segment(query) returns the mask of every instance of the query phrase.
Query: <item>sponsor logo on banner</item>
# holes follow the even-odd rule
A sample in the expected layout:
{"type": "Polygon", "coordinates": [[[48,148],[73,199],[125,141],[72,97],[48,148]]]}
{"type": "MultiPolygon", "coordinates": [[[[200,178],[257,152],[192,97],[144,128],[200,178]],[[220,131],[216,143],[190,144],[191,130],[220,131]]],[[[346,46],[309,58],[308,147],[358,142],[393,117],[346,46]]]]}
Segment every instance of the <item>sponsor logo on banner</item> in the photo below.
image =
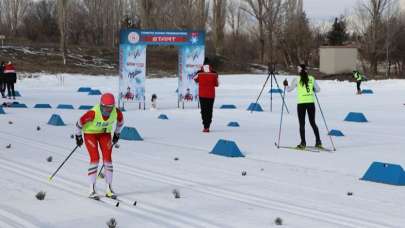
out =
{"type": "Polygon", "coordinates": [[[133,44],[135,44],[139,42],[140,38],[139,34],[136,32],[130,32],[128,35],[128,41],[133,44]]]}
{"type": "Polygon", "coordinates": [[[199,36],[198,32],[192,32],[191,35],[191,43],[193,43],[193,44],[198,42],[198,34],[199,36]]]}

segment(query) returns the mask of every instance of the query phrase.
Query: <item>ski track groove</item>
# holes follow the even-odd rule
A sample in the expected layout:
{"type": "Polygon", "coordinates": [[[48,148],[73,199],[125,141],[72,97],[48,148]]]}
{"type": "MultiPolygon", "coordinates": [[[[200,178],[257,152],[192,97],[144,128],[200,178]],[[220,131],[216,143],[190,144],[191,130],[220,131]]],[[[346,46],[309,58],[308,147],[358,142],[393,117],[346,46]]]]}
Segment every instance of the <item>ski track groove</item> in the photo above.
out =
{"type": "MultiPolygon", "coordinates": [[[[24,219],[25,218],[19,217],[19,216],[4,210],[0,208],[0,218],[2,218],[2,217],[20,226],[16,226],[10,225],[10,224],[0,220],[0,226],[3,222],[6,226],[5,227],[15,227],[34,228],[40,228],[40,227],[35,225],[29,221],[24,219]]],[[[3,226],[0,227],[4,228],[3,227],[3,226]]]]}
{"type": "MultiPolygon", "coordinates": [[[[125,197],[119,197],[121,206],[119,208],[124,208],[126,211],[138,213],[142,213],[147,212],[154,216],[154,215],[158,215],[162,218],[169,219],[171,224],[174,227],[227,227],[225,226],[212,224],[200,219],[193,218],[179,214],[175,212],[171,212],[165,208],[156,206],[143,202],[138,206],[131,206],[131,202],[132,200],[125,197]],[[138,208],[143,209],[138,211],[138,208]]],[[[4,166],[0,166],[0,168],[6,169],[11,172],[19,174],[54,186],[47,181],[46,180],[48,175],[47,171],[40,171],[37,167],[33,167],[28,164],[17,164],[17,162],[4,159],[0,158],[0,163],[3,163],[4,166]],[[9,167],[10,166],[14,166],[15,170],[4,167],[7,163],[9,167]],[[25,170],[26,173],[17,171],[16,170],[25,170]],[[27,175],[27,172],[31,174],[35,173],[37,175],[27,175]],[[43,178],[38,177],[43,175],[43,178]]],[[[82,195],[81,193],[86,191],[87,188],[81,184],[75,182],[64,178],[58,178],[58,183],[70,189],[75,189],[75,191],[70,191],[77,195],[82,195]]]]}
{"type": "MultiPolygon", "coordinates": [[[[201,183],[176,177],[171,177],[166,174],[162,174],[152,171],[142,169],[134,168],[128,165],[119,162],[121,168],[117,169],[126,174],[138,176],[143,178],[168,184],[174,184],[186,188],[190,188],[196,191],[216,196],[221,198],[228,199],[267,209],[286,212],[287,213],[317,220],[336,225],[355,228],[362,227],[374,228],[387,227],[395,227],[397,226],[376,221],[372,221],[347,215],[326,211],[319,209],[309,208],[304,206],[296,205],[290,202],[285,202],[275,199],[266,199],[262,197],[252,195],[248,195],[231,190],[223,189],[216,187],[202,186],[201,183]],[[199,188],[194,188],[197,184],[199,188]],[[131,172],[126,171],[131,169],[131,172]]],[[[56,148],[57,150],[62,151],[61,147],[45,143],[37,142],[30,139],[23,138],[26,142],[25,144],[33,146],[34,144],[41,149],[48,149],[45,147],[50,146],[56,148]]],[[[77,160],[88,161],[83,158],[77,160]]],[[[23,137],[17,136],[13,136],[20,139],[23,137]]]]}
{"type": "MultiPolygon", "coordinates": [[[[1,165],[0,169],[6,170],[10,172],[14,173],[18,175],[33,179],[58,189],[80,197],[85,197],[82,193],[82,191],[78,191],[68,190],[59,186],[57,186],[50,184],[51,183],[45,180],[48,178],[41,178],[37,176],[29,175],[28,176],[27,172],[32,173],[32,170],[28,170],[25,172],[15,171],[17,170],[7,168],[1,165]]],[[[156,216],[150,217],[152,216],[145,215],[145,213],[141,211],[139,211],[137,216],[141,216],[143,219],[154,222],[152,221],[155,221],[150,219],[156,219],[156,224],[159,225],[163,225],[166,227],[174,227],[172,228],[182,227],[175,223],[176,224],[171,224],[167,221],[163,221],[159,218],[154,217],[156,216]]],[[[111,208],[116,206],[112,205],[103,204],[105,203],[102,201],[99,202],[97,201],[94,202],[98,203],[106,208],[113,209],[111,208]]],[[[124,210],[122,206],[121,205],[120,209],[125,211],[128,214],[133,215],[132,211],[128,210],[128,206],[124,206],[124,210]]],[[[3,159],[0,159],[0,163],[4,162],[3,159]]],[[[21,166],[17,166],[15,167],[22,168],[22,166],[21,166]]],[[[45,174],[39,174],[42,175],[47,175],[45,174]]],[[[61,185],[66,187],[64,184],[61,185]]]]}

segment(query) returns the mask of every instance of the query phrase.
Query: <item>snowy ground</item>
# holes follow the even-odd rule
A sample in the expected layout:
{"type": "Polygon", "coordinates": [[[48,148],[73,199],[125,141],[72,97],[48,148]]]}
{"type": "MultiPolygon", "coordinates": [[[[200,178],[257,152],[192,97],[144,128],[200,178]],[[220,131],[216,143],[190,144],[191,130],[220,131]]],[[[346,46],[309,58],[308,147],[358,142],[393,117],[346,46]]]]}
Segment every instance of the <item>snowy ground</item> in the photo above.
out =
{"type": "MultiPolygon", "coordinates": [[[[146,227],[273,227],[276,217],[282,218],[284,227],[405,227],[405,188],[363,181],[359,180],[373,161],[391,162],[405,166],[403,128],[405,121],[404,92],[405,80],[367,81],[363,87],[373,89],[376,94],[355,96],[355,84],[347,82],[319,81],[322,90],[319,96],[330,129],[340,129],[347,136],[333,139],[338,150],[334,153],[317,153],[278,149],[274,146],[278,133],[281,105],[281,97],[273,93],[273,112],[270,112],[270,96],[266,92],[260,101],[265,113],[251,113],[245,110],[249,104],[255,100],[267,75],[221,76],[215,104],[217,108],[223,104],[237,104],[238,110],[215,109],[211,134],[201,133],[202,128],[199,111],[194,104],[187,104],[185,110],[177,109],[176,92],[177,79],[151,79],[146,82],[147,98],[154,92],[158,95],[159,110],[140,111],[134,106],[130,106],[125,114],[126,126],[136,127],[145,141],[120,141],[120,148],[113,151],[115,173],[114,186],[123,202],[116,208],[111,200],[104,203],[88,200],[88,181],[87,177],[88,155],[84,148],[79,149],[51,182],[47,179],[74,147],[76,142],[69,137],[74,131],[74,125],[83,110],[37,109],[32,108],[35,103],[50,103],[54,108],[58,104],[91,105],[96,103],[99,97],[76,92],[79,87],[88,86],[105,91],[117,92],[117,77],[65,75],[63,86],[58,77],[44,75],[39,78],[19,81],[17,88],[23,96],[17,100],[28,105],[29,109],[5,108],[7,115],[0,115],[0,165],[2,193],[0,197],[0,228],[19,227],[63,228],[80,227],[107,227],[106,222],[112,217],[116,218],[119,228],[146,227]],[[246,158],[227,158],[208,154],[219,139],[235,140],[246,158]],[[364,112],[369,123],[352,123],[343,121],[347,112],[364,112]],[[53,113],[60,114],[67,126],[60,127],[45,124],[53,113]],[[45,201],[38,201],[34,196],[41,190],[46,192],[45,201]],[[241,128],[230,128],[226,126],[229,121],[238,121],[241,128]],[[172,189],[179,189],[181,199],[174,199],[172,189]],[[168,114],[169,120],[165,121],[157,118],[160,113],[168,114]],[[47,156],[54,156],[51,163],[46,161],[47,156]],[[136,199],[137,206],[130,205],[136,199]],[[240,174],[246,170],[246,177],[240,174]]],[[[299,141],[295,99],[295,93],[287,94],[287,104],[291,113],[284,115],[281,145],[295,146],[299,141]]],[[[317,119],[325,146],[331,147],[327,133],[318,108],[317,119]]],[[[307,124],[307,144],[314,144],[313,132],[307,124]]],[[[104,191],[104,183],[100,180],[98,186],[100,192],[104,191]]],[[[284,77],[278,77],[280,84],[284,77]]]]}

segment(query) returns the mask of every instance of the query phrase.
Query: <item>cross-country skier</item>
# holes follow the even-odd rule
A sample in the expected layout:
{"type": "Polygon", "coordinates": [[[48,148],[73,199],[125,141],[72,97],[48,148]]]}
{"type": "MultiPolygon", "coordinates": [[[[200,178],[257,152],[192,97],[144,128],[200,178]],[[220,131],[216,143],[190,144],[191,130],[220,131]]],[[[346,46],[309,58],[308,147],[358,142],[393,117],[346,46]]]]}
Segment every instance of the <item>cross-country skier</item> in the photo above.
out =
{"type": "Polygon", "coordinates": [[[309,121],[313,129],[316,139],[315,147],[322,148],[321,140],[319,135],[319,131],[315,121],[315,99],[314,92],[320,92],[320,87],[316,82],[314,77],[308,74],[305,64],[301,64],[298,68],[299,75],[300,75],[299,79],[293,79],[290,86],[288,86],[288,81],[284,80],[283,84],[286,88],[288,92],[290,92],[297,88],[297,109],[299,124],[299,129],[301,140],[300,144],[297,145],[297,149],[306,149],[305,128],[305,116],[307,111],[308,113],[309,121]]]}
{"type": "Polygon", "coordinates": [[[90,178],[90,193],[89,197],[95,199],[100,198],[96,192],[96,176],[98,171],[99,155],[98,146],[101,149],[105,171],[105,178],[107,186],[106,191],[106,196],[112,198],[117,198],[112,188],[113,171],[112,158],[112,145],[118,142],[120,136],[120,132],[123,125],[123,114],[119,109],[115,107],[115,99],[112,93],[105,93],[101,96],[100,103],[95,106],[84,114],[77,122],[76,142],[79,147],[83,144],[82,130],[84,133],[84,141],[90,157],[90,165],[88,171],[88,175],[90,178]],[[111,134],[114,122],[117,122],[113,137],[112,139],[111,134]]]}
{"type": "Polygon", "coordinates": [[[362,81],[366,80],[365,76],[360,73],[359,71],[355,70],[353,72],[353,77],[355,78],[357,87],[357,93],[359,96],[362,92],[361,91],[361,87],[360,89],[361,83],[362,81]]]}

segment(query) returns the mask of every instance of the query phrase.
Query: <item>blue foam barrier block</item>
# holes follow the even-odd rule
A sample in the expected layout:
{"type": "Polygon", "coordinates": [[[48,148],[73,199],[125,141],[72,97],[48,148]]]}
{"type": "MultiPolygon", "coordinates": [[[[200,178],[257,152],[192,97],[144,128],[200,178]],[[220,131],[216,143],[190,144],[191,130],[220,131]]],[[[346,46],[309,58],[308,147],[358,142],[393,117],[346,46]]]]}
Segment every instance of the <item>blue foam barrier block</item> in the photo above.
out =
{"type": "Polygon", "coordinates": [[[239,123],[237,122],[229,122],[227,126],[232,127],[240,127],[239,123]]]}
{"type": "Polygon", "coordinates": [[[89,91],[88,95],[101,95],[102,94],[100,90],[93,90],[89,91]]]}
{"type": "Polygon", "coordinates": [[[91,87],[80,87],[77,92],[90,92],[92,90],[91,87]]]}
{"type": "Polygon", "coordinates": [[[236,109],[237,108],[236,105],[232,104],[225,104],[221,106],[220,109],[236,109]]]}
{"type": "Polygon", "coordinates": [[[81,110],[88,110],[93,108],[93,106],[89,105],[81,105],[81,107],[80,105],[78,109],[81,110]]]}
{"type": "Polygon", "coordinates": [[[165,114],[160,114],[158,117],[158,119],[167,120],[169,119],[167,115],[165,114]]]}
{"type": "Polygon", "coordinates": [[[344,136],[344,135],[340,130],[332,129],[328,134],[328,135],[340,137],[340,136],[344,136]]]}
{"type": "Polygon", "coordinates": [[[213,154],[228,157],[245,157],[239,149],[235,142],[233,141],[220,139],[216,144],[210,153],[213,154]]]}
{"type": "Polygon", "coordinates": [[[132,127],[124,127],[121,132],[120,137],[120,139],[134,141],[142,141],[143,139],[138,132],[136,128],[132,127]]]}
{"type": "Polygon", "coordinates": [[[10,107],[13,108],[27,108],[27,105],[26,105],[22,103],[12,103],[10,107]]]}
{"type": "Polygon", "coordinates": [[[57,107],[57,109],[74,109],[73,105],[67,104],[59,104],[57,107]]]}
{"type": "Polygon", "coordinates": [[[401,186],[405,185],[405,174],[403,168],[399,165],[380,162],[373,162],[368,169],[364,175],[361,179],[361,180],[370,181],[374,182],[401,186]]]}
{"type": "Polygon", "coordinates": [[[34,108],[44,108],[48,109],[52,108],[50,104],[35,104],[34,108]]]}
{"type": "Polygon", "coordinates": [[[269,93],[283,93],[283,90],[279,88],[274,88],[270,90],[269,93]]]}
{"type": "Polygon", "coordinates": [[[61,115],[55,114],[53,114],[49,120],[48,123],[49,125],[58,126],[64,126],[65,124],[60,116],[61,115]]]}
{"type": "Polygon", "coordinates": [[[351,112],[346,116],[347,117],[343,120],[345,121],[352,122],[368,122],[368,121],[363,113],[351,112]]]}
{"type": "Polygon", "coordinates": [[[251,103],[248,108],[247,110],[250,111],[263,112],[263,110],[260,104],[256,103],[251,103]]]}
{"type": "Polygon", "coordinates": [[[363,94],[373,94],[374,93],[373,90],[369,89],[364,89],[360,92],[363,94]]]}

